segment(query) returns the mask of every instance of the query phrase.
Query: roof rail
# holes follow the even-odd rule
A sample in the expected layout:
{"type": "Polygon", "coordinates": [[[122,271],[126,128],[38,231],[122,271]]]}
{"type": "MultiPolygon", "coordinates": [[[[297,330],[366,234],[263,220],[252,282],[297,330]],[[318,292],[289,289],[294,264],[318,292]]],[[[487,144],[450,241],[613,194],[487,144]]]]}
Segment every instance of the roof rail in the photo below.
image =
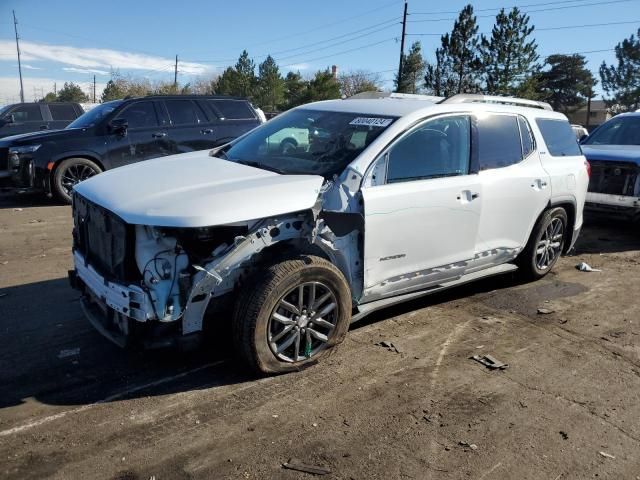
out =
{"type": "Polygon", "coordinates": [[[553,110],[550,104],[546,102],[518,98],[514,97],[494,96],[479,94],[458,94],[444,99],[441,103],[486,103],[521,106],[549,110],[553,110]]]}

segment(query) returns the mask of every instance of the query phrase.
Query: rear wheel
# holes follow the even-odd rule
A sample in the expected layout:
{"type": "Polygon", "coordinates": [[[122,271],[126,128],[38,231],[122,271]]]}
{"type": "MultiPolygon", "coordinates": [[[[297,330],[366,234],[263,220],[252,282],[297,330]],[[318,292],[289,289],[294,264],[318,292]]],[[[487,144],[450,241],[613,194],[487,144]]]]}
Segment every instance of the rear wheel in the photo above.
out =
{"type": "Polygon", "coordinates": [[[530,238],[525,248],[519,256],[518,261],[521,273],[526,279],[537,279],[541,278],[547,274],[555,264],[562,253],[564,246],[566,230],[568,222],[567,215],[564,209],[558,207],[546,211],[539,219],[534,228],[530,238]]]}
{"type": "Polygon", "coordinates": [[[279,373],[299,369],[324,357],[343,340],[348,329],[352,307],[349,287],[343,275],[334,265],[322,258],[310,255],[282,261],[268,267],[244,287],[237,301],[233,325],[235,347],[241,358],[251,369],[264,373],[279,373]]]}
{"type": "Polygon", "coordinates": [[[52,188],[52,193],[60,200],[66,203],[71,203],[71,195],[73,187],[79,183],[101,172],[101,168],[94,162],[88,159],[82,158],[71,158],[62,161],[56,168],[53,175],[52,188]]]}

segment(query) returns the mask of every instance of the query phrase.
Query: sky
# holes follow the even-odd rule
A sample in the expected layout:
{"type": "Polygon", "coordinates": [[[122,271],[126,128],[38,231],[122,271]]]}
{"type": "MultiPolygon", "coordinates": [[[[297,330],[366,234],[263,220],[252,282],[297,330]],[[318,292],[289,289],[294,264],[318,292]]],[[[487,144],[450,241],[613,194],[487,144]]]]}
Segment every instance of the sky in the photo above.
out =
{"type": "MultiPolygon", "coordinates": [[[[341,72],[365,70],[378,77],[386,88],[391,88],[399,57],[403,0],[324,0],[315,2],[286,0],[185,0],[181,2],[152,0],[0,0],[0,104],[19,101],[19,82],[12,10],[16,13],[22,58],[25,100],[32,101],[68,81],[76,82],[90,95],[95,74],[98,98],[112,71],[156,81],[173,81],[175,56],[178,55],[178,79],[183,84],[201,78],[210,78],[235,62],[244,48],[257,63],[271,53],[284,73],[293,69],[306,76],[335,64],[341,72]]],[[[482,0],[472,2],[482,32],[489,34],[499,8],[518,6],[530,16],[541,57],[555,53],[583,53],[595,75],[602,62],[614,63],[614,46],[640,29],[640,0],[482,0]]],[[[457,13],[468,1],[435,2],[426,0],[409,0],[406,51],[413,41],[420,40],[427,61],[432,60],[442,33],[450,32],[457,13]]]]}

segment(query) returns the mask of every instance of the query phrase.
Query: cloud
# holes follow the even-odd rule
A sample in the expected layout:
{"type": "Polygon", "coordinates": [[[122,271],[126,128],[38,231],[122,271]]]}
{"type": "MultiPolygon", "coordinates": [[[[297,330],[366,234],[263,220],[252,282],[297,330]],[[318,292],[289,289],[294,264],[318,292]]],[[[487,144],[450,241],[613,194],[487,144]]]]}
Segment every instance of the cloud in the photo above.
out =
{"type": "Polygon", "coordinates": [[[73,67],[63,67],[63,69],[62,70],[70,72],[83,73],[88,74],[107,75],[110,73],[107,71],[95,69],[84,69],[73,67]]]}
{"type": "Polygon", "coordinates": [[[287,66],[287,70],[293,71],[306,70],[310,68],[310,65],[307,63],[300,63],[298,64],[292,64],[287,66]]]}
{"type": "MultiPolygon", "coordinates": [[[[28,42],[21,42],[20,47],[24,59],[32,61],[36,60],[56,62],[86,69],[155,70],[163,69],[173,65],[174,59],[157,56],[107,49],[83,48],[61,45],[56,45],[28,42]]],[[[199,75],[205,73],[208,69],[207,65],[193,62],[184,62],[180,61],[178,66],[181,73],[193,75],[199,75]]],[[[9,59],[15,48],[14,44],[9,40],[0,40],[0,60],[9,59]]]]}
{"type": "Polygon", "coordinates": [[[23,69],[32,70],[42,70],[42,68],[41,67],[37,67],[27,64],[23,64],[21,65],[23,69]]]}
{"type": "MultiPolygon", "coordinates": [[[[52,78],[44,78],[26,77],[23,81],[24,85],[25,101],[34,101],[34,97],[39,98],[54,89],[54,84],[57,84],[57,88],[60,89],[68,79],[52,78]]],[[[0,105],[19,102],[20,85],[17,75],[13,76],[0,77],[0,105]]],[[[76,82],[83,90],[86,94],[91,96],[93,86],[92,82],[87,81],[85,82],[76,82]]],[[[106,84],[96,82],[96,95],[98,99],[106,85],[106,84]]]]}

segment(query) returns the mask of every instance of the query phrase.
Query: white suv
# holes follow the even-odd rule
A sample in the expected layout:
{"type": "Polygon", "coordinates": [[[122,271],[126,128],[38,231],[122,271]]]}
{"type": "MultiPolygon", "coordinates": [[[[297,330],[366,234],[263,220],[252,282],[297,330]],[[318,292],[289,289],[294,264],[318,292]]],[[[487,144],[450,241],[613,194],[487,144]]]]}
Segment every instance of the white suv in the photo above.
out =
{"type": "Polygon", "coordinates": [[[517,270],[531,279],[543,277],[574,243],[580,230],[589,170],[566,117],[542,103],[509,98],[460,95],[439,102],[408,98],[327,101],[304,105],[280,115],[223,147],[162,158],[109,171],[77,185],[74,196],[74,261],[71,282],[84,293],[82,303],[86,315],[99,331],[120,345],[139,342],[149,347],[197,338],[204,328],[231,319],[235,348],[250,367],[268,374],[296,369],[322,357],[344,339],[350,323],[379,308],[484,277],[517,270]]]}

